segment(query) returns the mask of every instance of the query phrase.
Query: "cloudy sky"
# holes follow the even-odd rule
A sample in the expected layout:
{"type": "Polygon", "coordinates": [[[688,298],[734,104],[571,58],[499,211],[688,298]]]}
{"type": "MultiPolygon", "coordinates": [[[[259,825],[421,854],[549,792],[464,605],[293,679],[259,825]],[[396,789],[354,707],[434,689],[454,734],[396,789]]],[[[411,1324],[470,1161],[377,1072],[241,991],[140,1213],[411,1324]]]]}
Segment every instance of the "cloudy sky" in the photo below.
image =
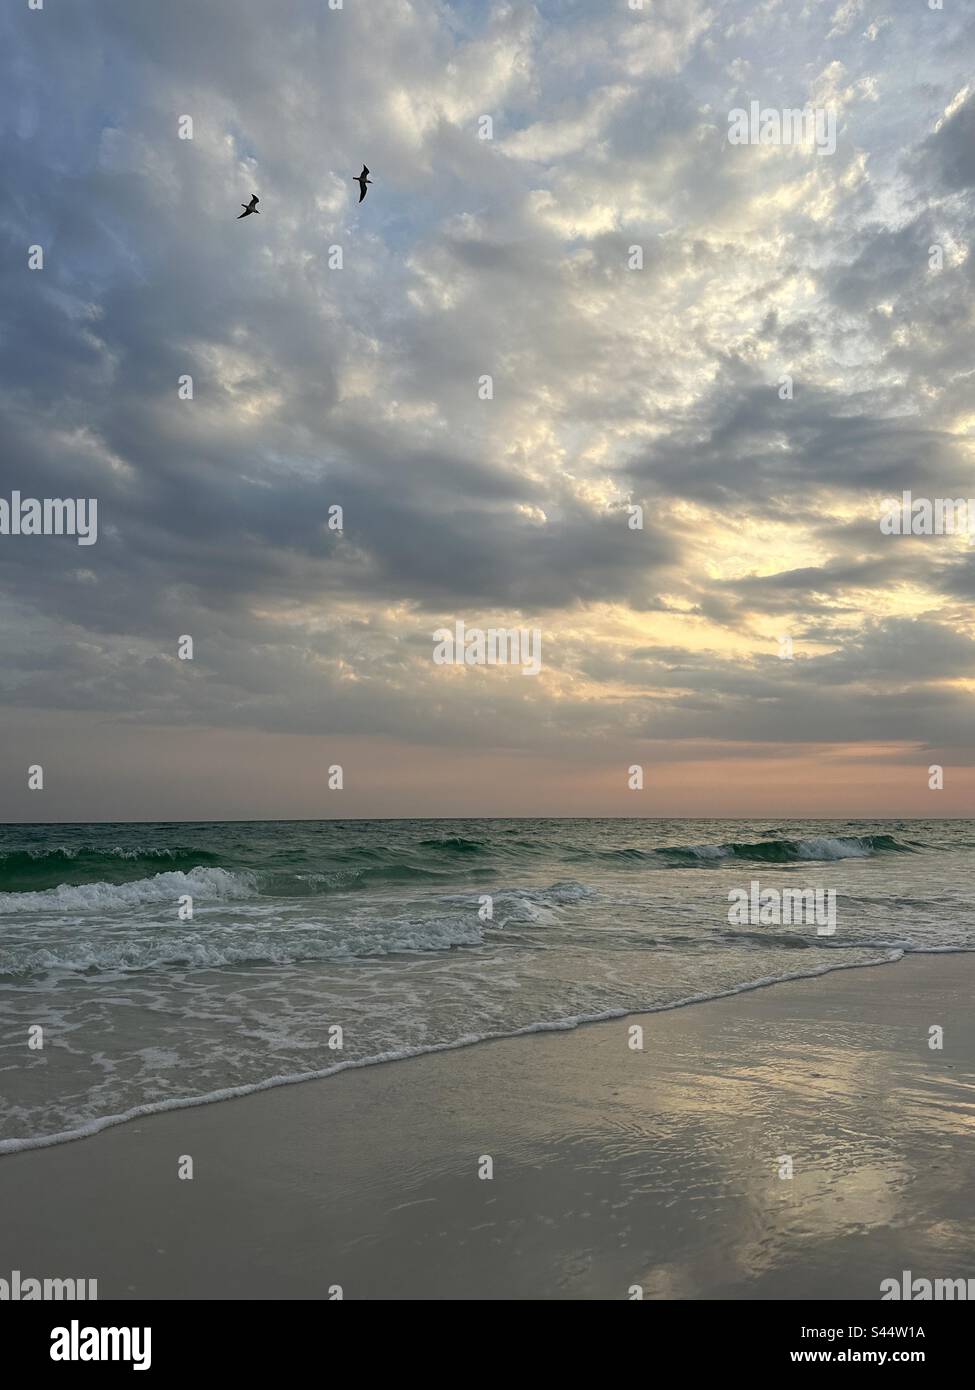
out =
{"type": "Polygon", "coordinates": [[[1,815],[10,820],[465,814],[961,815],[975,807],[975,552],[964,537],[890,537],[878,525],[888,496],[975,497],[975,336],[972,319],[975,164],[975,13],[959,0],[933,10],[922,0],[643,0],[498,4],[387,0],[99,0],[10,1],[2,13],[2,351],[0,495],[98,498],[98,544],[61,537],[0,537],[1,815]],[[434,665],[432,633],[456,622],[540,629],[542,672],[434,665]],[[750,103],[835,112],[837,148],[729,144],[729,112],[750,103]],[[365,161],[375,182],[361,207],[353,177],[365,161]],[[646,768],[645,791],[627,789],[629,765],[646,768]],[[44,791],[26,790],[31,763],[44,765],[44,791]],[[945,790],[928,790],[928,765],[944,765],[945,790]],[[331,764],[343,765],[344,790],[328,791],[331,764]],[[253,191],[262,215],[235,221],[253,191]],[[180,636],[193,636],[193,661],[177,659],[180,636]],[[44,269],[28,270],[29,247],[43,247],[44,269]]]}

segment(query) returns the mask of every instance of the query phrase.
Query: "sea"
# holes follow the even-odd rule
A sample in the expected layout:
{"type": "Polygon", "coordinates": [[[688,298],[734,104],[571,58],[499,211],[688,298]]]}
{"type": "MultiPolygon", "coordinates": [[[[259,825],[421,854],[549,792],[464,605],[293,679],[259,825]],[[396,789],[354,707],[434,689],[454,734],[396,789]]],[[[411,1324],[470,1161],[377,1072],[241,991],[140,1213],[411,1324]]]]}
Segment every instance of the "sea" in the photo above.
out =
{"type": "Polygon", "coordinates": [[[216,1101],[275,1086],[512,1035],[579,1027],[587,1022],[685,1006],[781,981],[867,965],[893,969],[905,953],[975,950],[975,820],[797,821],[572,818],[18,825],[0,826],[0,1153],[78,1139],[142,1114],[216,1101]],[[837,929],[826,935],[814,926],[729,922],[729,893],[765,889],[833,890],[837,929]]]}

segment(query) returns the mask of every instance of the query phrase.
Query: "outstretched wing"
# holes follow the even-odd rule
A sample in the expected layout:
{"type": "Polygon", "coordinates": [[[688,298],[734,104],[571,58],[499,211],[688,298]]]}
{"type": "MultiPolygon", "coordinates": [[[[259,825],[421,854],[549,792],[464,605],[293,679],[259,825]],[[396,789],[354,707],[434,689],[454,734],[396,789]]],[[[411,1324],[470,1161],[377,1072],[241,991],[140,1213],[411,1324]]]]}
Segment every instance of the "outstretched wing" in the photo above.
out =
{"type": "Polygon", "coordinates": [[[359,177],[360,179],[366,177],[370,172],[367,166],[363,165],[362,171],[359,177]]]}
{"type": "Polygon", "coordinates": [[[367,186],[364,180],[360,180],[360,193],[359,204],[363,201],[366,195],[367,191],[367,186]]]}
{"type": "Polygon", "coordinates": [[[245,211],[238,215],[236,220],[240,220],[240,219],[250,215],[252,210],[245,207],[245,211]]]}

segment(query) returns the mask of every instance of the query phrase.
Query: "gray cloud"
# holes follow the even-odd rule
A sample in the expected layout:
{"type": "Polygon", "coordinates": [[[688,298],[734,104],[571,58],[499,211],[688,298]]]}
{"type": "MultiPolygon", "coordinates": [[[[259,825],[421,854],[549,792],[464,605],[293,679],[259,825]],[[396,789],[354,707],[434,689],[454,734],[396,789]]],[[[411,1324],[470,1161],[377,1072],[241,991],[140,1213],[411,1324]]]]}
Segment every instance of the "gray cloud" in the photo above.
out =
{"type": "Polygon", "coordinates": [[[959,99],[968,18],[902,11],[870,42],[860,21],[830,34],[829,14],[667,2],[645,11],[391,7],[380,25],[362,8],[289,0],[272,14],[256,0],[146,6],[106,0],[99,5],[5,14],[2,40],[16,60],[0,102],[6,203],[0,219],[2,494],[98,496],[102,536],[89,551],[64,538],[0,538],[5,703],[16,714],[38,709],[144,724],[465,742],[555,750],[622,737],[726,740],[751,746],[864,739],[972,743],[961,681],[970,677],[971,556],[942,545],[882,538],[870,511],[886,495],[969,496],[972,351],[970,324],[974,96],[959,99]],[[546,680],[535,685],[439,682],[429,662],[430,632],[453,615],[539,624],[546,634],[546,680]],[[728,145],[727,109],[752,95],[798,105],[822,89],[842,108],[836,157],[728,145]],[[775,627],[822,648],[791,665],[761,654],[775,627]],[[364,159],[377,182],[360,208],[350,178],[364,159]],[[175,638],[189,631],[199,644],[194,664],[175,661],[175,638]],[[263,216],[236,223],[238,204],[258,190],[263,216]],[[27,271],[27,247],[44,245],[45,270],[27,271]],[[175,138],[182,114],[194,116],[194,140],[175,138]],[[333,504],[345,509],[341,536],[326,527],[333,504]],[[627,505],[644,506],[644,529],[629,529],[627,505]],[[945,246],[945,268],[931,272],[930,245],[945,246]],[[179,401],[176,382],[189,373],[195,399],[179,401]],[[477,139],[483,114],[493,117],[495,139],[477,139]],[[782,374],[793,376],[794,400],[779,398],[782,374]]]}

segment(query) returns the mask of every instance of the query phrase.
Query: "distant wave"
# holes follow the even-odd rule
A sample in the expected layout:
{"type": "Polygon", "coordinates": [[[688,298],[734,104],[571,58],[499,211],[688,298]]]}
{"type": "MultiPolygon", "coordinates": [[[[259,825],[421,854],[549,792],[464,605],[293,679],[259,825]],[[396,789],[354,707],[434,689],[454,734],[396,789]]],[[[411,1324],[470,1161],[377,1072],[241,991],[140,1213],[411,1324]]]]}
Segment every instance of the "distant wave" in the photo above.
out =
{"type": "Polygon", "coordinates": [[[631,846],[584,846],[539,840],[446,835],[392,848],[376,845],[333,846],[319,853],[307,850],[250,867],[235,854],[221,854],[195,846],[112,848],[54,846],[43,848],[0,852],[0,912],[61,907],[80,910],[161,900],[183,892],[217,896],[303,897],[397,885],[437,886],[483,880],[486,873],[511,872],[542,855],[557,863],[575,866],[612,863],[646,869],[706,867],[733,860],[775,864],[869,858],[877,854],[911,853],[928,848],[916,842],[904,843],[888,833],[790,839],[777,836],[760,840],[650,848],[631,846]],[[185,886],[176,883],[181,874],[188,880],[185,886]]]}
{"type": "Polygon", "coordinates": [[[170,861],[186,858],[198,859],[215,857],[207,851],[199,848],[182,846],[164,847],[134,847],[126,848],[119,846],[111,848],[82,845],[78,846],[45,846],[13,851],[0,850],[0,866],[38,863],[48,860],[103,860],[108,861],[142,859],[154,861],[170,861]]]}
{"type": "Polygon", "coordinates": [[[878,853],[914,853],[914,849],[887,834],[835,837],[814,837],[799,839],[769,839],[758,842],[730,842],[726,844],[663,848],[651,851],[653,855],[699,862],[716,862],[729,859],[774,863],[785,863],[868,858],[878,853]]]}
{"type": "Polygon", "coordinates": [[[479,853],[487,851],[492,847],[487,841],[470,839],[459,836],[446,836],[441,838],[422,839],[418,844],[423,848],[435,848],[440,850],[464,853],[479,853]]]}
{"type": "Polygon", "coordinates": [[[28,892],[68,883],[93,882],[105,877],[116,881],[141,877],[164,866],[176,869],[187,869],[219,862],[219,856],[213,852],[189,846],[160,847],[106,848],[84,845],[74,847],[61,845],[0,852],[0,890],[28,892]]]}

